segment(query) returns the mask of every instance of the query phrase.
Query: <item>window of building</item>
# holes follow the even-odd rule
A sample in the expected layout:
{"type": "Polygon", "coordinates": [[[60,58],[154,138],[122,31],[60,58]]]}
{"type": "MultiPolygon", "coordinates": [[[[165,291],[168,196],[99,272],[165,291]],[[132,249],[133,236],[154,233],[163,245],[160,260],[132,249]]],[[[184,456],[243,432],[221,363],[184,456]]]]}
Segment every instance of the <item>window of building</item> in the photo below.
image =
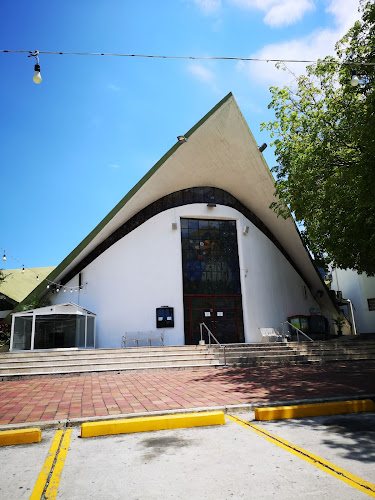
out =
{"type": "Polygon", "coordinates": [[[369,298],[371,299],[367,299],[368,305],[369,312],[370,311],[375,311],[375,298],[369,298]]]}
{"type": "Polygon", "coordinates": [[[239,265],[237,242],[236,222],[232,220],[212,220],[190,219],[181,219],[182,254],[183,256],[184,294],[237,294],[241,293],[239,265]]]}

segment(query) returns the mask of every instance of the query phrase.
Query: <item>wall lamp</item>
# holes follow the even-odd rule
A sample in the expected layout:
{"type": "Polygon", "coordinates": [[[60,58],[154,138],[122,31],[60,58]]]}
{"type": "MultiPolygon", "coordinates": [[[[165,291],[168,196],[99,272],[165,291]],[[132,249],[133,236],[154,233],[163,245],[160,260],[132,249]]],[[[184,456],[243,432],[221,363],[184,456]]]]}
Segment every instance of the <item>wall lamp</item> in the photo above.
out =
{"type": "Polygon", "coordinates": [[[207,207],[216,207],[215,199],[213,195],[212,197],[211,195],[210,200],[207,204],[207,207]]]}
{"type": "Polygon", "coordinates": [[[258,148],[261,153],[267,148],[267,144],[265,143],[264,143],[258,148]]]}
{"type": "Polygon", "coordinates": [[[187,139],[182,135],[178,135],[180,136],[177,136],[178,141],[181,143],[187,142],[187,139]]]}

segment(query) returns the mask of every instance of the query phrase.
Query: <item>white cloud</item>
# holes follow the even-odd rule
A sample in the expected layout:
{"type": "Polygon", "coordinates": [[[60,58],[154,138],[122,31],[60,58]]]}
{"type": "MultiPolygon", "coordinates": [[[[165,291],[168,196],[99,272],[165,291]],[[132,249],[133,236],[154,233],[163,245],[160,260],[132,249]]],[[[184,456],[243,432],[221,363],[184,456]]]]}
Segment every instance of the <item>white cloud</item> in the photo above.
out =
{"type": "MultiPolygon", "coordinates": [[[[224,92],[221,88],[217,86],[218,79],[215,73],[202,64],[196,63],[191,63],[187,65],[187,70],[189,74],[201,83],[205,84],[209,87],[211,92],[217,95],[222,96],[224,92]]],[[[211,64],[214,65],[214,64],[211,60],[211,64]]]]}
{"type": "Polygon", "coordinates": [[[118,85],[111,83],[109,84],[108,84],[107,88],[112,91],[117,92],[118,92],[122,90],[118,85]]]}
{"type": "Polygon", "coordinates": [[[221,6],[221,0],[194,0],[194,2],[200,9],[203,13],[207,14],[211,14],[216,12],[220,10],[221,6]]]}
{"type": "Polygon", "coordinates": [[[115,168],[114,169],[120,168],[120,165],[115,163],[107,165],[111,168],[115,168]]]}
{"type": "Polygon", "coordinates": [[[355,0],[350,0],[348,5],[343,6],[343,0],[330,0],[326,9],[326,11],[334,16],[337,25],[342,32],[341,34],[344,34],[354,25],[355,21],[359,20],[361,16],[358,10],[359,2],[355,0]]]}
{"type": "Polygon", "coordinates": [[[214,78],[214,73],[201,64],[195,63],[193,63],[188,66],[188,70],[190,74],[191,74],[199,80],[205,83],[211,84],[214,82],[215,76],[214,78]]]}
{"type": "MultiPolygon", "coordinates": [[[[343,10],[342,5],[342,0],[330,0],[326,11],[333,16],[333,27],[329,29],[324,29],[316,30],[302,38],[286,41],[282,43],[268,45],[250,57],[265,59],[286,59],[309,60],[315,61],[326,56],[335,54],[334,47],[336,42],[341,38],[360,16],[358,12],[358,3],[354,2],[349,6],[347,4],[343,10]]],[[[265,84],[270,84],[278,86],[290,83],[294,78],[291,72],[297,75],[304,73],[306,64],[300,63],[286,63],[287,68],[292,72],[276,70],[274,63],[260,63],[251,62],[247,63],[238,63],[237,68],[241,71],[246,72],[250,79],[265,84]]]]}
{"type": "Polygon", "coordinates": [[[231,3],[241,8],[248,9],[257,9],[266,12],[264,19],[265,24],[272,26],[285,26],[294,23],[302,18],[305,13],[315,9],[315,6],[313,0],[227,0],[231,3]]]}
{"type": "Polygon", "coordinates": [[[287,0],[285,1],[277,2],[269,10],[264,18],[265,23],[271,26],[284,26],[292,24],[301,19],[305,13],[309,11],[314,10],[314,4],[309,0],[287,0]]]}

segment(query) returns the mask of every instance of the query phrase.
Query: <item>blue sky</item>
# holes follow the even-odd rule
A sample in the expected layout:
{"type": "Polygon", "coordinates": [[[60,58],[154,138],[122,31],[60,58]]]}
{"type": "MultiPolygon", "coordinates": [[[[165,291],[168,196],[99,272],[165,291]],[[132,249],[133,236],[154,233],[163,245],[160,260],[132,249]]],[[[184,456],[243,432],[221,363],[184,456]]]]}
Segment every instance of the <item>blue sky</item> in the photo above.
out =
{"type": "MultiPolygon", "coordinates": [[[[229,92],[233,93],[258,143],[271,142],[266,132],[260,132],[260,122],[273,120],[273,112],[267,109],[270,99],[269,86],[289,83],[293,79],[290,72],[277,71],[272,63],[260,62],[198,61],[61,55],[40,55],[42,82],[39,86],[32,82],[35,60],[24,54],[0,54],[2,76],[0,80],[1,100],[1,139],[0,158],[1,188],[0,247],[7,251],[7,261],[1,263],[4,269],[22,267],[11,255],[28,267],[57,266],[107,214],[115,205],[176,141],[176,137],[189,129],[229,92]]],[[[198,56],[222,56],[307,59],[316,60],[334,52],[334,44],[358,18],[358,0],[173,0],[132,2],[125,0],[67,0],[63,2],[14,0],[3,4],[0,21],[0,49],[198,56]]],[[[270,168],[276,163],[270,146],[263,154],[270,168]]],[[[288,64],[288,69],[297,74],[304,72],[303,64],[288,64]]]]}

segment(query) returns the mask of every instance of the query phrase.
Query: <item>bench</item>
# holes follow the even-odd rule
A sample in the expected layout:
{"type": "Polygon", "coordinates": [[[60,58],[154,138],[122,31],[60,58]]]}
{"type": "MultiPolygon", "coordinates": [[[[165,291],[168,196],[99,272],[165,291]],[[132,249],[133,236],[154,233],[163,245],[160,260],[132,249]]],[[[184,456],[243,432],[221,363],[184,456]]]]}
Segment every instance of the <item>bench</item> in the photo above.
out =
{"type": "Polygon", "coordinates": [[[265,342],[272,342],[283,341],[283,335],[275,328],[259,328],[262,337],[262,341],[265,342]]]}
{"type": "Polygon", "coordinates": [[[142,343],[148,346],[152,346],[152,341],[158,341],[160,346],[164,346],[164,331],[150,331],[146,332],[126,332],[122,339],[122,347],[127,347],[127,343],[132,342],[134,347],[139,347],[139,343],[142,343]]]}

